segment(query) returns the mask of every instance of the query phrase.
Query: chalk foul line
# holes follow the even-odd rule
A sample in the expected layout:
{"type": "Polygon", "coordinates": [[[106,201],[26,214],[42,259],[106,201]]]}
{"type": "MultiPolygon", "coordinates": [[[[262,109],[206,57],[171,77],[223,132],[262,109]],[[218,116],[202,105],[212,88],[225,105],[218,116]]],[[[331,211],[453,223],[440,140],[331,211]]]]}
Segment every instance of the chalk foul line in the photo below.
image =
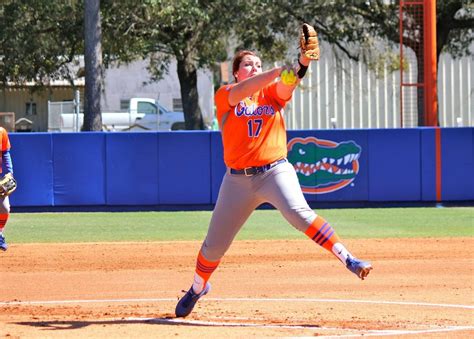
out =
{"type": "Polygon", "coordinates": [[[215,321],[191,320],[180,318],[128,318],[125,320],[134,321],[146,321],[150,323],[169,325],[191,325],[217,327],[240,327],[283,329],[300,329],[324,331],[340,331],[353,332],[348,334],[338,335],[332,335],[329,337],[348,337],[371,336],[386,336],[401,335],[420,334],[437,333],[474,330],[474,326],[437,326],[433,328],[428,325],[426,329],[406,330],[395,330],[391,329],[375,330],[364,330],[353,328],[324,327],[315,325],[272,324],[249,322],[215,321]]]}

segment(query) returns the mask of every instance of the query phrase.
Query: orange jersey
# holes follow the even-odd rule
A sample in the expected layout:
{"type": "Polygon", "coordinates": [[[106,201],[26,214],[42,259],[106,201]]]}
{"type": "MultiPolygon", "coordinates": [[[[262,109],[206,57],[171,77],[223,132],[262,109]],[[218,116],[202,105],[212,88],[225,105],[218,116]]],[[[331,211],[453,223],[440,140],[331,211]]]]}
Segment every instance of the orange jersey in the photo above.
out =
{"type": "Polygon", "coordinates": [[[216,93],[215,100],[217,111],[217,117],[222,135],[224,151],[224,162],[229,168],[240,169],[256,166],[262,166],[287,156],[287,143],[285,122],[282,113],[284,107],[288,100],[281,100],[276,93],[276,81],[261,90],[251,98],[244,99],[237,106],[230,106],[228,99],[230,91],[235,84],[222,86],[216,93]]]}
{"type": "Polygon", "coordinates": [[[4,152],[10,150],[11,147],[7,131],[2,127],[0,127],[0,131],[1,143],[0,148],[1,152],[4,152]]]}
{"type": "Polygon", "coordinates": [[[0,173],[4,172],[3,171],[2,167],[4,159],[3,154],[4,152],[9,151],[11,147],[8,135],[8,132],[2,127],[0,127],[0,143],[1,141],[0,148],[1,153],[2,151],[2,155],[0,158],[0,173]]]}

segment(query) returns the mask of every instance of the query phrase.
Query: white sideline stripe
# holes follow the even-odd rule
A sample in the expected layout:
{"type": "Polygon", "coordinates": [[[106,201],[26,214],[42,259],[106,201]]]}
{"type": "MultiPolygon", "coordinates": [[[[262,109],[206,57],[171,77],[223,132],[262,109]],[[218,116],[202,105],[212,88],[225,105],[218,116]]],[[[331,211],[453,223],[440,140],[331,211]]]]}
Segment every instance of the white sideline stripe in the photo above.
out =
{"type": "MultiPolygon", "coordinates": [[[[127,318],[124,320],[133,321],[148,321],[152,323],[166,324],[168,323],[179,324],[202,325],[206,326],[237,327],[271,328],[294,329],[303,329],[323,331],[336,330],[359,332],[359,334],[349,334],[325,336],[318,336],[318,338],[352,337],[369,336],[378,336],[401,335],[416,334],[437,333],[470,330],[474,330],[474,326],[450,326],[433,329],[407,330],[362,330],[350,328],[342,328],[313,326],[291,325],[266,324],[250,323],[228,322],[208,321],[192,320],[188,320],[181,318],[127,318]]],[[[305,337],[297,337],[301,339],[305,337]]]]}
{"type": "MultiPolygon", "coordinates": [[[[200,301],[230,301],[243,302],[247,301],[252,302],[302,302],[341,303],[360,303],[380,305],[382,304],[395,305],[418,306],[430,307],[451,308],[474,309],[474,305],[450,304],[402,301],[387,301],[365,300],[343,299],[319,299],[309,298],[305,299],[293,298],[204,298],[200,301]]],[[[32,305],[63,304],[96,303],[150,302],[166,302],[177,301],[177,298],[141,298],[135,299],[105,299],[77,300],[35,301],[14,301],[0,302],[0,306],[4,306],[23,305],[23,306],[32,305]]]]}
{"type": "MultiPolygon", "coordinates": [[[[348,338],[352,337],[387,336],[397,336],[417,334],[439,333],[448,332],[462,331],[469,330],[473,330],[474,326],[449,326],[449,327],[437,329],[406,330],[368,330],[365,332],[358,334],[344,334],[342,335],[318,336],[318,338],[348,338]]],[[[298,336],[297,339],[308,338],[315,338],[313,337],[304,337],[298,336]]],[[[352,330],[345,328],[341,328],[338,330],[352,330]]],[[[359,331],[361,330],[353,329],[355,331],[359,331]]]]}
{"type": "Polygon", "coordinates": [[[474,305],[448,304],[435,303],[415,302],[391,301],[379,301],[365,300],[343,299],[316,299],[310,298],[306,299],[292,298],[207,298],[202,300],[230,301],[253,301],[251,302],[259,301],[266,302],[264,301],[279,302],[283,301],[290,302],[315,302],[338,303],[355,303],[378,304],[408,305],[417,306],[435,307],[448,308],[453,308],[474,309],[474,305]]]}
{"type": "Polygon", "coordinates": [[[432,333],[449,332],[469,330],[474,330],[474,326],[448,326],[444,328],[434,329],[411,330],[370,330],[363,336],[370,335],[377,335],[375,336],[384,335],[386,336],[391,335],[397,335],[420,334],[432,333]]]}

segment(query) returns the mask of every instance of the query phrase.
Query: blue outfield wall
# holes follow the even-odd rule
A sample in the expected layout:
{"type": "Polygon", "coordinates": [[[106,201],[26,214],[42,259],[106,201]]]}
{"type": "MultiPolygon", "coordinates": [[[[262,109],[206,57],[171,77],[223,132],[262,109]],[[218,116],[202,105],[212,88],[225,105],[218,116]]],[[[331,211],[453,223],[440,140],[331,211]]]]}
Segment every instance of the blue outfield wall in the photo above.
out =
{"type": "Polygon", "coordinates": [[[159,141],[158,134],[154,133],[128,133],[126,134],[105,134],[106,145],[105,150],[106,167],[105,171],[106,195],[106,201],[108,205],[144,205],[157,204],[159,193],[158,160],[158,149],[159,141]]]}
{"type": "Polygon", "coordinates": [[[441,147],[442,161],[441,167],[442,177],[442,200],[463,200],[467,197],[473,199],[474,193],[474,129],[461,128],[452,128],[441,130],[441,147]]]}
{"type": "Polygon", "coordinates": [[[47,133],[29,133],[25,134],[11,133],[10,138],[12,146],[11,153],[13,164],[14,175],[18,183],[18,188],[10,197],[12,205],[27,206],[54,206],[53,189],[54,180],[53,175],[53,146],[52,135],[47,133]]]}
{"type": "Polygon", "coordinates": [[[422,153],[420,140],[421,132],[419,129],[409,129],[405,130],[397,129],[392,130],[372,130],[368,132],[369,137],[368,144],[369,147],[367,151],[368,155],[369,187],[369,201],[386,201],[388,196],[390,200],[399,201],[418,201],[422,200],[421,187],[421,153],[422,153]]]}
{"type": "MultiPolygon", "coordinates": [[[[220,132],[208,131],[177,131],[171,132],[115,133],[11,133],[12,155],[18,188],[10,199],[13,207],[109,206],[159,206],[178,205],[182,207],[215,204],[225,170],[220,132]]],[[[436,146],[436,129],[432,128],[407,129],[288,131],[289,159],[298,170],[300,182],[308,202],[436,202],[438,192],[442,201],[474,201],[474,128],[442,128],[440,134],[440,147],[436,146]],[[437,174],[441,179],[440,185],[436,185],[437,174]]]]}

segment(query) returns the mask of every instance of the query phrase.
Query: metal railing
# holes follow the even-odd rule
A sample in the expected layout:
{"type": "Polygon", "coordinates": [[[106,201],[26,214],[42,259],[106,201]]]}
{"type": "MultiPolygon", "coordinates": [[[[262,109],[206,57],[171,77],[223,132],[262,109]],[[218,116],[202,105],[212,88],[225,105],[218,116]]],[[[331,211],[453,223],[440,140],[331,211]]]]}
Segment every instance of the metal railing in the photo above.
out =
{"type": "MultiPolygon", "coordinates": [[[[376,74],[361,62],[357,63],[351,60],[343,59],[336,62],[335,58],[328,57],[312,63],[305,78],[295,92],[292,99],[286,109],[286,123],[288,129],[323,129],[340,128],[344,129],[367,128],[400,128],[400,76],[399,71],[389,72],[385,64],[380,74],[376,74]]],[[[440,58],[438,66],[438,114],[440,125],[444,127],[467,126],[474,126],[473,102],[474,96],[474,77],[472,73],[474,68],[474,61],[468,57],[454,60],[449,55],[443,54],[440,58]]],[[[416,111],[403,115],[403,127],[415,127],[417,123],[416,111]]],[[[405,90],[404,96],[415,102],[415,108],[417,97],[416,88],[405,90]]],[[[416,79],[416,65],[408,68],[408,77],[416,79]]]]}
{"type": "Polygon", "coordinates": [[[79,114],[83,112],[82,102],[80,100],[80,95],[79,91],[76,91],[74,101],[62,101],[58,102],[48,101],[48,132],[60,132],[63,127],[62,114],[70,114],[74,115],[73,120],[73,131],[77,133],[80,129],[79,122],[79,114]]]}

